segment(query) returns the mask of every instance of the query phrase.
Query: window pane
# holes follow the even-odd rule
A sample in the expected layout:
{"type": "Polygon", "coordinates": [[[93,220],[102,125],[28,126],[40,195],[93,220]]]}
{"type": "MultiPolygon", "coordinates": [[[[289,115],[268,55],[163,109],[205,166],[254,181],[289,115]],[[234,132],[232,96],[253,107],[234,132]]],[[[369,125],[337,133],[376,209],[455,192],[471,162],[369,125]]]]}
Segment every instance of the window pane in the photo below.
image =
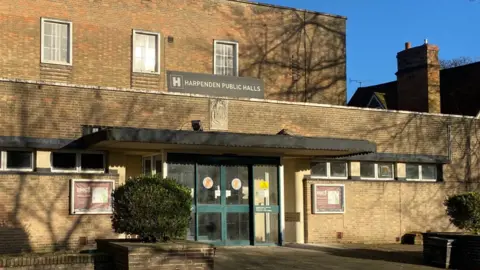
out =
{"type": "Polygon", "coordinates": [[[68,63],[69,59],[70,44],[69,35],[70,28],[68,24],[63,23],[51,22],[45,22],[43,26],[44,27],[43,46],[44,59],[48,61],[54,61],[68,63]]]}
{"type": "Polygon", "coordinates": [[[320,162],[316,163],[313,163],[312,166],[311,170],[312,176],[317,176],[326,177],[327,175],[327,163],[325,162],[320,162]]]}
{"type": "Polygon", "coordinates": [[[163,167],[162,156],[160,155],[158,155],[154,157],[155,161],[155,172],[156,174],[161,176],[162,175],[162,171],[163,167]]]}
{"type": "Polygon", "coordinates": [[[391,179],[394,177],[393,172],[393,164],[389,163],[379,163],[378,166],[378,178],[386,178],[391,179]]]}
{"type": "Polygon", "coordinates": [[[156,35],[142,34],[136,33],[135,36],[134,61],[134,66],[136,70],[143,71],[149,71],[153,72],[158,70],[158,43],[156,35]]]}
{"type": "Polygon", "coordinates": [[[76,169],[76,154],[74,153],[52,153],[52,167],[56,169],[72,170],[76,169]]]}
{"type": "Polygon", "coordinates": [[[419,179],[419,166],[415,164],[407,164],[406,169],[406,175],[407,179],[419,179]]]}
{"type": "Polygon", "coordinates": [[[184,185],[190,188],[193,196],[193,193],[195,180],[194,176],[195,176],[194,164],[168,164],[168,178],[170,178],[174,179],[179,183],[184,185]]]}
{"type": "Polygon", "coordinates": [[[362,178],[375,178],[375,165],[374,163],[362,162],[360,165],[360,173],[362,178]]]}
{"type": "Polygon", "coordinates": [[[215,60],[216,64],[215,69],[215,74],[219,75],[223,75],[234,76],[236,73],[236,65],[235,67],[236,59],[236,44],[228,44],[216,43],[215,52],[215,60]]]}
{"type": "Polygon", "coordinates": [[[436,172],[437,168],[436,165],[422,165],[422,179],[433,180],[431,179],[436,179],[436,172]]]}
{"type": "Polygon", "coordinates": [[[32,159],[33,153],[28,151],[8,151],[7,154],[7,169],[29,169],[33,168],[32,159]]]}
{"type": "Polygon", "coordinates": [[[81,169],[84,170],[104,170],[104,155],[102,154],[81,154],[81,169]]]}
{"type": "Polygon", "coordinates": [[[152,166],[151,157],[146,157],[148,158],[143,158],[143,174],[146,175],[151,175],[152,173],[152,166]]]}
{"type": "Polygon", "coordinates": [[[333,177],[347,177],[347,173],[346,164],[345,162],[331,162],[330,165],[330,176],[333,177]]]}
{"type": "Polygon", "coordinates": [[[48,22],[45,22],[44,25],[44,34],[46,35],[50,35],[52,34],[52,30],[53,24],[48,22]]]}

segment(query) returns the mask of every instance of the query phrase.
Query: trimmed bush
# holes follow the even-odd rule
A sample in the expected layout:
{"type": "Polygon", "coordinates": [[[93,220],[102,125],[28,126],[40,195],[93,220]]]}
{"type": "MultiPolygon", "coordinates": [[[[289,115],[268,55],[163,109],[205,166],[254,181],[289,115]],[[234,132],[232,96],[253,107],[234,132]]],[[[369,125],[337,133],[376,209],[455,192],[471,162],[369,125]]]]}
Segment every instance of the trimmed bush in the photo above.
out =
{"type": "Polygon", "coordinates": [[[475,234],[480,234],[480,194],[475,192],[470,192],[463,194],[455,195],[451,196],[445,200],[444,204],[447,208],[446,211],[449,217],[451,222],[457,227],[475,234]]]}
{"type": "Polygon", "coordinates": [[[118,187],[113,193],[113,208],[112,225],[116,233],[123,233],[137,235],[145,242],[167,241],[173,239],[183,238],[186,234],[190,219],[192,199],[189,189],[172,179],[163,179],[158,176],[143,176],[143,175],[127,181],[125,185],[118,187]]]}

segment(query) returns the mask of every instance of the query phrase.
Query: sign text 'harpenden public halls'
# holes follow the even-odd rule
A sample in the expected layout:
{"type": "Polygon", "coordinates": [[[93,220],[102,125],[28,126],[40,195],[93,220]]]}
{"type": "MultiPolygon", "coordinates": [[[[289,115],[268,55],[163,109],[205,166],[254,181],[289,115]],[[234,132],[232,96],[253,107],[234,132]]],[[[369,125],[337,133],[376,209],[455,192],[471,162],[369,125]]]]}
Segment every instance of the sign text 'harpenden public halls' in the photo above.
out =
{"type": "Polygon", "coordinates": [[[168,92],[174,92],[189,93],[216,96],[234,97],[255,98],[264,99],[264,85],[263,81],[255,78],[245,77],[225,76],[206,74],[171,71],[167,71],[168,85],[168,92]]]}

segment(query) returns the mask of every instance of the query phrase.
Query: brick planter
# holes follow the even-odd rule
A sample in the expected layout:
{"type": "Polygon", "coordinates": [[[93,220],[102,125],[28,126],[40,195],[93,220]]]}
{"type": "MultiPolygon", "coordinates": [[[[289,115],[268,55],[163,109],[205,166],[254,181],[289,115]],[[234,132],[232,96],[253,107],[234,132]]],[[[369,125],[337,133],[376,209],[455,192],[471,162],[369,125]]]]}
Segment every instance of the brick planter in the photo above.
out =
{"type": "Polygon", "coordinates": [[[99,251],[109,254],[113,258],[113,262],[116,270],[139,269],[145,270],[146,269],[193,269],[197,270],[210,269],[214,269],[214,250],[213,246],[207,244],[203,244],[195,242],[183,241],[164,243],[144,243],[129,239],[124,240],[97,240],[97,247],[99,251]]]}
{"type": "Polygon", "coordinates": [[[449,266],[456,269],[480,269],[480,236],[476,235],[463,234],[459,233],[424,233],[424,261],[429,264],[434,264],[432,260],[435,256],[432,254],[442,254],[445,247],[445,245],[441,245],[441,242],[446,243],[451,243],[450,261],[449,266]]]}

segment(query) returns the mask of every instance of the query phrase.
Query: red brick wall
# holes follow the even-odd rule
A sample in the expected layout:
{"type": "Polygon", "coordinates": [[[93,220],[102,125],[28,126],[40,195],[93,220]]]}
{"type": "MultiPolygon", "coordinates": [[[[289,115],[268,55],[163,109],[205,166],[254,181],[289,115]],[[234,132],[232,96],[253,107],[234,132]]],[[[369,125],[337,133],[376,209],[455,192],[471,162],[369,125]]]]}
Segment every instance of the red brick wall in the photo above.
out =
{"type": "Polygon", "coordinates": [[[214,39],[239,41],[239,65],[240,75],[262,78],[266,84],[266,97],[271,99],[314,102],[334,104],[346,104],[345,36],[346,26],[344,18],[292,10],[224,0],[182,0],[172,1],[150,0],[101,0],[97,1],[7,0],[0,3],[0,51],[2,55],[0,62],[0,77],[46,80],[104,86],[145,88],[166,91],[165,70],[172,70],[205,73],[213,73],[213,43],[214,39]],[[73,66],[67,67],[58,65],[40,64],[40,17],[67,20],[73,22],[73,66]],[[132,29],[158,32],[162,34],[161,51],[161,75],[147,75],[131,72],[132,29]],[[292,59],[299,65],[297,75],[292,78],[292,59]],[[164,42],[167,36],[174,37],[174,43],[164,42]]]}

